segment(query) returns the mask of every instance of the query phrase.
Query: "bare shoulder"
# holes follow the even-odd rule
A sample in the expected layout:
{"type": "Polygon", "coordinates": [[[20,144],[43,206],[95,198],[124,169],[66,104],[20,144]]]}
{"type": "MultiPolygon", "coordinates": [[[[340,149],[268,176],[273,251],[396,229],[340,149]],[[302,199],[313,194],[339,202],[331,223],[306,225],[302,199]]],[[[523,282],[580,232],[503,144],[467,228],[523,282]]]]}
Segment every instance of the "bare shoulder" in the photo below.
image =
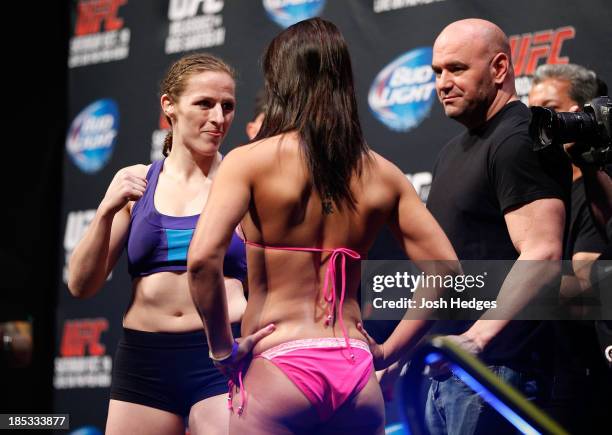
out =
{"type": "Polygon", "coordinates": [[[137,164],[135,165],[127,166],[121,169],[117,172],[117,174],[126,172],[134,175],[140,177],[145,178],[149,169],[151,165],[137,164]]]}
{"type": "Polygon", "coordinates": [[[235,148],[224,154],[219,169],[219,173],[218,177],[225,179],[238,180],[251,180],[252,176],[253,167],[258,160],[248,148],[248,145],[243,145],[235,148]]]}
{"type": "Polygon", "coordinates": [[[300,142],[297,133],[293,132],[289,132],[269,137],[248,144],[240,147],[253,153],[266,154],[270,154],[273,150],[277,150],[284,145],[300,142]]]}
{"type": "Polygon", "coordinates": [[[374,151],[370,151],[369,154],[373,162],[376,166],[378,170],[387,171],[391,170],[392,171],[399,170],[396,165],[378,153],[374,151]]]}
{"type": "Polygon", "coordinates": [[[271,163],[279,159],[278,151],[282,148],[281,144],[285,141],[282,137],[286,135],[281,135],[267,138],[237,147],[233,149],[224,156],[223,161],[225,165],[235,168],[239,167],[244,170],[251,172],[257,171],[257,169],[268,169],[271,163]]]}
{"type": "Polygon", "coordinates": [[[395,164],[379,154],[373,151],[369,151],[370,159],[366,160],[365,169],[371,172],[371,176],[378,178],[387,185],[394,186],[400,188],[404,185],[410,185],[410,183],[405,175],[395,164]]]}
{"type": "Polygon", "coordinates": [[[242,145],[234,148],[224,155],[222,160],[221,165],[226,171],[229,167],[244,166],[245,160],[249,158],[248,145],[242,145]]]}

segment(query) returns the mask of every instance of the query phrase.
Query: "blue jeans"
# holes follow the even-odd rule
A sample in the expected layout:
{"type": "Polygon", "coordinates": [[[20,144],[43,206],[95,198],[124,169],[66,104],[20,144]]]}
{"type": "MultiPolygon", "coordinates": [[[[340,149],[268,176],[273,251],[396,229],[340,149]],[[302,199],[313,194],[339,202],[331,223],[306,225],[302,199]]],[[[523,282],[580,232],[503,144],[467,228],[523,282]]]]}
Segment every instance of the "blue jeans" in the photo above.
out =
{"type": "MultiPolygon", "coordinates": [[[[442,381],[432,380],[428,394],[425,412],[425,423],[431,435],[440,435],[444,434],[453,435],[490,435],[515,434],[519,433],[507,420],[457,377],[453,375],[442,381]]],[[[534,399],[538,389],[537,382],[532,378],[505,366],[489,366],[503,381],[518,389],[529,399],[534,399]]]]}

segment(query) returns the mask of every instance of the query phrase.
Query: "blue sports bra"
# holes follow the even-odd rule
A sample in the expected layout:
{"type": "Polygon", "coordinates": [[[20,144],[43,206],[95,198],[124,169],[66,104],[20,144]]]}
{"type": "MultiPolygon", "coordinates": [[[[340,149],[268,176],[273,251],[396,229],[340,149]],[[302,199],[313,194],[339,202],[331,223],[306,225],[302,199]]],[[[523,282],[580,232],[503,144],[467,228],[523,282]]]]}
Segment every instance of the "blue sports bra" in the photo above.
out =
{"type": "MultiPolygon", "coordinates": [[[[157,211],[154,204],[154,196],[159,176],[164,164],[164,159],[152,163],[146,176],[148,183],[142,198],[135,203],[132,209],[129,233],[127,242],[128,270],[133,279],[137,277],[144,276],[163,271],[187,271],[187,253],[193,233],[200,215],[174,217],[162,214],[157,211]]],[[[244,281],[246,277],[246,261],[245,244],[238,235],[234,233],[224,259],[224,276],[238,279],[244,281]]]]}

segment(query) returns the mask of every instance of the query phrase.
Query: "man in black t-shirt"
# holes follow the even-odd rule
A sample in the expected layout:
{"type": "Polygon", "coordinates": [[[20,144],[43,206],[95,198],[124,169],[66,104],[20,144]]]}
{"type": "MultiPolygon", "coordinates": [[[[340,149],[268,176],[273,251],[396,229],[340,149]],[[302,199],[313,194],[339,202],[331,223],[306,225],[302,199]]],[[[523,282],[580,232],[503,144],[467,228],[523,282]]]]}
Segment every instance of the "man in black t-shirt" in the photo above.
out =
{"type": "MultiPolygon", "coordinates": [[[[548,150],[546,155],[532,151],[533,144],[528,132],[530,112],[517,98],[508,39],[501,29],[491,22],[478,19],[468,19],[452,23],[441,32],[434,44],[432,66],[436,76],[436,91],[447,116],[463,124],[467,130],[449,142],[441,152],[435,167],[427,206],[445,231],[461,260],[561,260],[566,206],[571,178],[569,163],[557,150],[548,150]]],[[[515,263],[505,280],[499,283],[498,306],[513,308],[505,319],[487,317],[487,313],[475,322],[438,322],[435,332],[449,334],[465,349],[481,358],[500,378],[527,393],[534,384],[531,376],[544,361],[545,325],[540,322],[511,321],[512,313],[528,304],[543,282],[554,280],[560,270],[554,261],[515,263]]],[[[503,433],[513,428],[476,393],[454,377],[432,381],[426,407],[426,421],[431,434],[503,433]]]]}

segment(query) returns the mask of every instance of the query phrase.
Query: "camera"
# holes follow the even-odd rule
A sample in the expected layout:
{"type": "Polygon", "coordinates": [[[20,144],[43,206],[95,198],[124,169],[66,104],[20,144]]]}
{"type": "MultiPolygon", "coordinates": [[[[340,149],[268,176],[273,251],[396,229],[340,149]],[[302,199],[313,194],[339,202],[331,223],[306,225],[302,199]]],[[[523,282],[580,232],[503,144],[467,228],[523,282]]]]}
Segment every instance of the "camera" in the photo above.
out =
{"type": "Polygon", "coordinates": [[[536,106],[531,107],[532,117],[529,131],[534,139],[534,150],[539,151],[551,146],[562,146],[566,143],[576,142],[575,148],[571,153],[572,159],[576,158],[581,159],[583,163],[598,164],[612,163],[612,129],[611,120],[612,100],[609,96],[596,97],[589,103],[585,105],[582,112],[559,112],[543,107],[536,106]]]}

